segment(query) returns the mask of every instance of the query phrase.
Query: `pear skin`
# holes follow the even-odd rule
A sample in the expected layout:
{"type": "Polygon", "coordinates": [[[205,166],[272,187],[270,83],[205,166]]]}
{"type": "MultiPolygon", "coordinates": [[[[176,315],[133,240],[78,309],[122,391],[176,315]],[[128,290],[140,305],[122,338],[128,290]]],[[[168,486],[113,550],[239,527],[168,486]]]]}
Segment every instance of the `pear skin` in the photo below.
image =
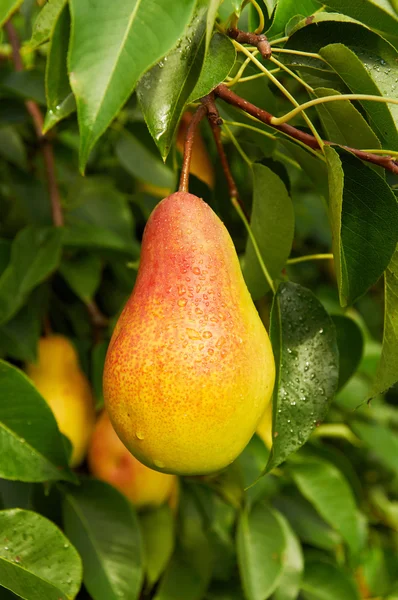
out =
{"type": "Polygon", "coordinates": [[[168,473],[191,475],[208,474],[224,468],[238,456],[253,435],[271,397],[275,378],[275,364],[269,339],[244,282],[235,248],[225,227],[209,206],[195,195],[178,191],[161,201],[150,216],[144,232],[139,270],[134,289],[117,323],[109,346],[104,369],[104,398],[111,421],[121,440],[138,459],[149,467],[168,473]]]}
{"type": "Polygon", "coordinates": [[[70,463],[72,467],[78,466],[84,459],[95,422],[95,411],[93,398],[88,380],[80,368],[76,351],[71,343],[67,338],[60,335],[50,335],[39,340],[38,355],[38,360],[36,364],[30,363],[26,364],[26,372],[33,382],[35,386],[51,408],[61,432],[71,441],[73,448],[70,463]]]}
{"type": "Polygon", "coordinates": [[[157,507],[173,497],[173,502],[177,502],[176,496],[178,488],[177,478],[173,475],[163,474],[148,468],[137,460],[127,449],[120,440],[113,428],[106,411],[103,411],[97,421],[88,451],[88,464],[93,475],[117,488],[122,493],[138,508],[147,507],[157,507]]]}

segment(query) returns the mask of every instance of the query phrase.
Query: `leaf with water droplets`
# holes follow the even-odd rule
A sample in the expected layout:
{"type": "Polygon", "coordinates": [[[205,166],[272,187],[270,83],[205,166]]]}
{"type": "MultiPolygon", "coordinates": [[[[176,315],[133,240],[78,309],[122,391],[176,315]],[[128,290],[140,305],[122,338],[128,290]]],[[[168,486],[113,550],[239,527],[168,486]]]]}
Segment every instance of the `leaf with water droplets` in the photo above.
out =
{"type": "Polygon", "coordinates": [[[281,463],[292,453],[304,444],[317,424],[324,419],[337,388],[338,378],[338,353],[335,328],[331,319],[321,304],[309,290],[293,282],[284,282],[279,287],[274,299],[271,315],[270,335],[275,357],[277,375],[273,398],[273,444],[270,456],[265,472],[269,471],[281,463]]]}
{"type": "MultiPolygon", "coordinates": [[[[13,592],[19,597],[28,600],[73,600],[80,589],[82,578],[82,567],[81,560],[76,550],[57,526],[39,514],[29,511],[20,509],[0,510],[0,585],[13,592]]],[[[0,587],[0,596],[3,596],[0,587]]]]}

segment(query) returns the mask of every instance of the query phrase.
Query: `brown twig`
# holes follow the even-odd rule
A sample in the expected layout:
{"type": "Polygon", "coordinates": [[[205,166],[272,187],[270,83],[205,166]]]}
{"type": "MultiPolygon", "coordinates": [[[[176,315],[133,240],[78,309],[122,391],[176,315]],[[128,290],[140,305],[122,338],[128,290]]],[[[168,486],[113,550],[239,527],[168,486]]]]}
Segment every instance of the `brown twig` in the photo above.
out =
{"type": "MultiPolygon", "coordinates": [[[[52,145],[48,138],[42,134],[43,120],[43,116],[37,103],[31,100],[26,100],[25,105],[27,110],[31,116],[35,130],[37,138],[40,144],[45,166],[48,187],[52,210],[52,215],[54,226],[61,227],[64,223],[61,205],[61,199],[55,173],[55,167],[53,149],[52,145]]],[[[17,33],[12,23],[9,21],[5,24],[5,28],[12,50],[12,57],[15,70],[20,72],[24,70],[23,64],[20,51],[20,44],[17,33]]]]}
{"type": "Polygon", "coordinates": [[[264,59],[269,59],[272,54],[272,49],[270,44],[267,38],[264,34],[257,34],[240,30],[234,27],[232,27],[227,30],[227,35],[235,40],[240,43],[249,44],[256,47],[259,51],[261,55],[264,59]]]}
{"type": "Polygon", "coordinates": [[[249,219],[246,209],[239,196],[238,190],[231,171],[221,138],[221,132],[220,125],[222,124],[222,120],[219,115],[215,102],[214,94],[209,94],[201,99],[202,104],[206,107],[208,121],[211,128],[224,173],[227,182],[230,198],[235,198],[239,204],[247,219],[249,219]]]}
{"type": "Polygon", "coordinates": [[[207,110],[204,105],[200,105],[190,121],[187,130],[185,139],[181,175],[180,174],[179,192],[188,192],[190,167],[192,155],[192,149],[197,126],[205,115],[207,110]]]}
{"type": "MultiPolygon", "coordinates": [[[[221,84],[214,89],[214,94],[231,105],[236,107],[256,118],[260,121],[269,126],[284,133],[297,140],[314,149],[321,149],[315,137],[300,130],[286,123],[276,126],[272,124],[273,115],[249,102],[236,94],[226,86],[221,84]]],[[[382,167],[398,175],[398,163],[390,156],[377,155],[344,145],[339,145],[329,141],[324,141],[324,144],[331,146],[336,145],[341,147],[352,153],[362,160],[382,167]]]]}
{"type": "Polygon", "coordinates": [[[99,343],[102,339],[103,335],[103,331],[109,324],[109,319],[103,314],[94,300],[90,300],[85,303],[90,319],[92,327],[93,333],[93,338],[94,344],[99,343]]]}

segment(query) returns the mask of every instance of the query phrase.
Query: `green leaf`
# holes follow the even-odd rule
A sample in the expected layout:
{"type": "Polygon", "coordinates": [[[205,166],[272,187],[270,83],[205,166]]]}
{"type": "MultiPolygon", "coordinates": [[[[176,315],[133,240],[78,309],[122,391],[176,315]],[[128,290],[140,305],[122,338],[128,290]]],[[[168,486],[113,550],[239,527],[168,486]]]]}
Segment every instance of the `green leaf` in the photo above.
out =
{"type": "Polygon", "coordinates": [[[311,504],[300,495],[293,496],[278,496],[274,501],[275,506],[285,515],[293,529],[300,539],[305,543],[327,551],[335,551],[337,547],[341,544],[341,536],[327,524],[315,510],[311,504]]]}
{"type": "Polygon", "coordinates": [[[9,126],[0,128],[0,156],[23,170],[27,170],[27,161],[26,150],[21,137],[14,127],[9,126]]]}
{"type": "Polygon", "coordinates": [[[375,456],[380,460],[383,465],[394,473],[398,474],[398,464],[397,460],[398,452],[398,440],[396,432],[382,425],[374,423],[367,423],[355,422],[351,425],[353,430],[368,447],[375,456]]]}
{"type": "Polygon", "coordinates": [[[310,15],[319,9],[319,3],[315,0],[279,0],[276,6],[272,23],[266,33],[268,38],[270,39],[284,33],[286,24],[290,21],[291,18],[297,15],[309,16],[310,15]]]}
{"type": "Polygon", "coordinates": [[[236,60],[236,51],[230,39],[226,36],[216,32],[211,39],[209,49],[205,57],[204,63],[198,80],[193,91],[188,98],[188,102],[192,102],[210,93],[219,83],[223,82],[230,72],[236,60]]]}
{"type": "Polygon", "coordinates": [[[190,600],[202,600],[204,590],[203,579],[192,564],[186,558],[182,549],[178,548],[174,554],[158,587],[154,600],[190,600]]]}
{"type": "Polygon", "coordinates": [[[140,515],[139,519],[143,541],[144,551],[144,563],[147,580],[150,587],[154,585],[164,571],[173,551],[174,545],[174,521],[172,513],[168,505],[165,505],[160,508],[148,511],[140,515]]]}
{"type": "Polygon", "coordinates": [[[283,556],[286,546],[283,527],[272,509],[264,503],[257,503],[250,512],[245,509],[240,513],[237,528],[237,545],[238,563],[243,587],[247,600],[264,600],[270,596],[277,586],[283,571],[283,556]]]}
{"type": "Polygon", "coordinates": [[[64,500],[63,507],[65,531],[74,544],[82,557],[84,569],[84,583],[93,600],[118,600],[122,597],[126,600],[136,600],[139,596],[142,580],[142,557],[141,540],[138,521],[132,506],[116,489],[100,481],[87,479],[82,481],[79,487],[64,488],[64,500]]]}
{"type": "Polygon", "coordinates": [[[329,174],[329,208],[333,239],[333,251],[341,305],[346,306],[359,298],[377,281],[389,264],[397,244],[398,218],[398,202],[384,179],[354,156],[342,150],[337,151],[326,147],[325,152],[329,174]]]}
{"type": "Polygon", "coordinates": [[[0,6],[0,27],[11,17],[12,13],[16,11],[20,6],[24,0],[2,0],[0,6]]]}
{"type": "Polygon", "coordinates": [[[273,399],[273,444],[270,457],[266,468],[266,472],[277,466],[291,454],[304,444],[317,424],[324,419],[337,388],[338,376],[338,353],[335,328],[332,321],[321,304],[310,291],[297,284],[286,282],[280,285],[274,299],[271,315],[270,334],[275,357],[277,373],[273,399]]]}
{"type": "Polygon", "coordinates": [[[339,566],[329,563],[324,562],[308,561],[306,564],[304,578],[302,585],[302,595],[307,600],[345,600],[360,600],[360,594],[352,578],[339,566]]]}
{"type": "Polygon", "coordinates": [[[25,306],[10,320],[6,323],[0,326],[0,354],[22,361],[35,362],[37,353],[37,346],[41,331],[42,318],[47,307],[48,289],[45,285],[35,289],[29,297],[25,306]]]}
{"type": "Polygon", "coordinates": [[[351,0],[348,2],[345,0],[326,0],[323,4],[337,12],[343,13],[367,25],[372,29],[387,33],[398,40],[398,19],[390,6],[388,11],[386,4],[381,5],[377,0],[351,0]]]}
{"type": "Polygon", "coordinates": [[[134,89],[140,77],[175,45],[190,19],[195,0],[182,0],[177,3],[171,3],[167,0],[135,0],[127,4],[124,0],[117,0],[111,4],[106,0],[76,0],[71,0],[72,29],[69,54],[69,69],[71,86],[76,98],[81,136],[80,149],[80,169],[84,169],[90,152],[95,143],[122,107],[134,89]]]}
{"type": "Polygon", "coordinates": [[[156,65],[142,77],[137,87],[137,95],[149,130],[160,151],[163,161],[167,158],[175,133],[186,103],[198,80],[202,68],[206,50],[205,46],[207,18],[207,0],[197,0],[192,19],[183,36],[179,39],[176,47],[156,65]]]}
{"type": "Polygon", "coordinates": [[[176,181],[175,175],[173,171],[161,161],[159,157],[154,155],[147,147],[131,134],[125,130],[119,138],[115,148],[117,156],[121,165],[134,177],[140,180],[162,188],[174,189],[176,181]]]}
{"type": "MultiPolygon", "coordinates": [[[[290,253],[294,234],[294,214],[292,202],[285,186],[280,177],[269,168],[260,164],[253,164],[253,203],[251,219],[251,229],[260,251],[262,257],[272,279],[277,278],[280,274],[290,253]]],[[[248,288],[254,300],[258,299],[268,291],[269,287],[257,258],[252,242],[249,237],[247,244],[242,269],[248,288]]]]}
{"type": "Polygon", "coordinates": [[[0,585],[15,593],[20,597],[29,600],[73,600],[76,596],[81,585],[82,575],[82,567],[81,560],[76,550],[60,530],[50,521],[38,514],[30,511],[18,509],[0,510],[0,536],[3,542],[0,548],[0,585]]]}
{"type": "Polygon", "coordinates": [[[40,105],[45,106],[46,102],[43,73],[40,71],[31,69],[17,72],[10,72],[3,77],[0,82],[0,89],[12,98],[31,99],[35,101],[40,105]]]}
{"type": "Polygon", "coordinates": [[[102,409],[104,402],[102,381],[105,359],[109,342],[104,341],[95,345],[92,351],[91,360],[91,381],[93,388],[95,399],[95,404],[96,410],[102,409]]]}
{"type": "Polygon", "coordinates": [[[75,480],[74,476],[69,470],[63,440],[52,412],[47,404],[27,377],[18,369],[3,361],[0,361],[0,387],[2,391],[0,406],[0,445],[2,449],[0,460],[0,476],[8,479],[24,481],[75,480]]]}
{"type": "Polygon", "coordinates": [[[292,530],[286,518],[280,513],[276,511],[275,515],[281,524],[286,542],[286,546],[283,561],[283,571],[278,586],[273,595],[273,600],[296,600],[299,592],[304,566],[304,559],[301,545],[295,534],[292,530]]]}
{"type": "Polygon", "coordinates": [[[30,292],[56,269],[60,261],[62,238],[62,230],[54,228],[35,228],[30,226],[20,231],[13,241],[10,261],[0,278],[0,323],[7,321],[21,308],[30,292]]]}
{"type": "MultiPolygon", "coordinates": [[[[316,107],[318,113],[325,131],[326,138],[335,143],[361,149],[372,149],[381,148],[380,142],[375,134],[359,111],[347,100],[346,101],[332,102],[321,104],[316,107]]],[[[318,88],[314,90],[315,97],[321,97],[340,94],[334,90],[327,88],[318,88]]]]}
{"type": "Polygon", "coordinates": [[[342,388],[344,385],[352,376],[356,371],[362,358],[364,343],[362,332],[359,326],[354,320],[342,315],[333,315],[332,319],[335,326],[337,337],[337,342],[339,353],[339,374],[338,389],[342,388]]]}
{"type": "Polygon", "coordinates": [[[101,281],[102,261],[96,256],[92,254],[85,255],[79,255],[75,258],[62,261],[60,267],[60,272],[71,288],[80,299],[84,302],[91,301],[101,281]]]}
{"type": "Polygon", "coordinates": [[[29,42],[29,47],[33,49],[47,41],[51,36],[56,22],[66,3],[66,0],[48,0],[47,2],[39,13],[33,25],[32,37],[29,42]]]}
{"type": "Polygon", "coordinates": [[[357,554],[361,547],[362,541],[361,531],[357,508],[352,490],[342,473],[336,466],[326,460],[307,457],[303,458],[297,457],[289,467],[289,471],[301,492],[314,506],[322,517],[335,529],[339,532],[349,547],[353,555],[357,554]]]}
{"type": "MultiPolygon", "coordinates": [[[[287,45],[288,48],[318,53],[326,60],[326,64],[333,68],[352,93],[370,94],[395,97],[396,79],[398,75],[398,52],[384,39],[360,23],[344,15],[321,12],[316,14],[309,25],[304,19],[297,26],[287,45]]],[[[369,123],[385,148],[398,149],[397,125],[398,121],[398,106],[368,101],[360,101],[368,116],[369,123]]],[[[325,63],[312,58],[302,57],[295,55],[295,68],[302,63],[325,67],[325,63]]]]}
{"type": "Polygon", "coordinates": [[[374,382],[371,391],[371,396],[374,396],[385,391],[395,383],[398,379],[398,280],[398,246],[385,273],[385,303],[383,340],[382,351],[374,382]]]}
{"type": "Polygon", "coordinates": [[[49,51],[46,66],[46,75],[45,79],[46,87],[47,111],[43,128],[45,133],[58,122],[69,115],[76,109],[76,105],[70,85],[67,69],[67,57],[69,41],[70,24],[70,15],[68,5],[65,5],[59,14],[52,33],[49,51]]]}

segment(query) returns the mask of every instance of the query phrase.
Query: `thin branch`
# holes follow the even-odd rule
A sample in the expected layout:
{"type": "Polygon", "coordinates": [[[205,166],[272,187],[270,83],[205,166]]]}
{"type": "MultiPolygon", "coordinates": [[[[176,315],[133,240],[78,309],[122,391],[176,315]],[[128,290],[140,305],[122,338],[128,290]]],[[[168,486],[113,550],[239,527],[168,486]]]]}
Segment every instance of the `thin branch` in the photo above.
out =
{"type": "MultiPolygon", "coordinates": [[[[221,84],[214,89],[214,94],[234,107],[238,108],[267,125],[297,140],[313,149],[317,150],[321,149],[315,137],[292,126],[286,123],[278,125],[274,125],[272,121],[274,117],[268,112],[254,105],[236,94],[225,85],[221,84]]],[[[342,147],[355,155],[362,160],[382,167],[398,175],[398,162],[389,156],[381,156],[344,145],[342,147]]],[[[323,141],[324,144],[331,146],[338,145],[328,141],[323,141]]]]}
{"type": "Polygon", "coordinates": [[[202,104],[197,109],[188,125],[185,139],[181,175],[180,174],[179,192],[189,192],[189,177],[193,144],[196,131],[198,125],[207,112],[207,108],[202,104]]]}
{"type": "Polygon", "coordinates": [[[239,193],[231,171],[221,138],[221,130],[220,126],[223,122],[218,112],[215,102],[214,94],[209,94],[201,99],[202,104],[206,107],[208,121],[211,128],[224,173],[227,182],[230,199],[235,198],[240,206],[247,219],[249,219],[246,209],[239,196],[239,193]]]}
{"type": "Polygon", "coordinates": [[[261,55],[264,59],[269,59],[272,53],[272,49],[270,44],[267,38],[264,34],[259,34],[247,32],[241,30],[233,27],[232,27],[227,30],[227,35],[238,42],[244,44],[249,44],[256,47],[259,51],[261,55]]]}
{"type": "MultiPolygon", "coordinates": [[[[61,199],[55,173],[55,167],[53,149],[52,145],[48,138],[42,134],[43,120],[43,116],[37,103],[31,100],[26,100],[25,105],[27,110],[31,116],[38,141],[40,145],[44,161],[51,205],[53,222],[56,227],[62,227],[64,223],[61,205],[61,199]]],[[[5,24],[5,28],[12,50],[12,57],[15,70],[20,72],[24,70],[23,64],[20,51],[20,44],[18,35],[12,23],[9,21],[5,24]]]]}
{"type": "Polygon", "coordinates": [[[292,264],[302,263],[303,262],[315,260],[330,260],[334,258],[333,254],[329,253],[324,253],[322,254],[318,254],[306,255],[289,259],[287,260],[287,264],[291,265],[292,264]]]}

